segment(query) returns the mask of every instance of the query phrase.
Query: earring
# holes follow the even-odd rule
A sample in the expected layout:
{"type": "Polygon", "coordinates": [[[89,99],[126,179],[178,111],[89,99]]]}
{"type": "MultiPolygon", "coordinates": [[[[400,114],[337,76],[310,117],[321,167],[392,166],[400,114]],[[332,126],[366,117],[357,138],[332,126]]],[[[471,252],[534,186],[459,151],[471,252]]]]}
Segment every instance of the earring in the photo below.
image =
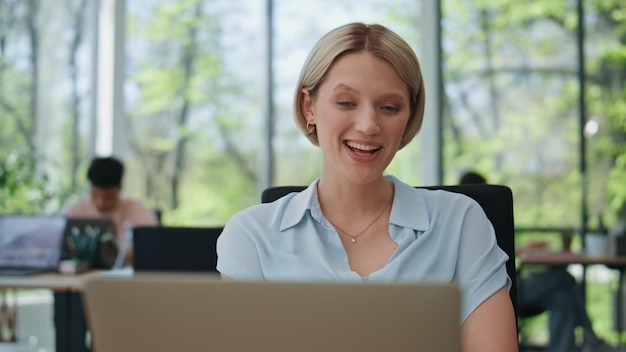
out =
{"type": "Polygon", "coordinates": [[[307,120],[306,126],[306,130],[307,134],[313,134],[315,132],[316,126],[317,125],[311,125],[307,120]]]}

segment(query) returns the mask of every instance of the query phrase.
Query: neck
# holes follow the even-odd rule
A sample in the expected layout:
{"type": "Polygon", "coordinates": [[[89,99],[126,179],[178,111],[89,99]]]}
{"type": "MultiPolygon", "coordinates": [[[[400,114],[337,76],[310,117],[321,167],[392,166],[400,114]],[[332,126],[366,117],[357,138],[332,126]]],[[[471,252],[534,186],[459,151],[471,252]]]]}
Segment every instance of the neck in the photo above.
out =
{"type": "Polygon", "coordinates": [[[372,183],[364,184],[344,183],[334,182],[324,179],[320,179],[317,188],[318,195],[322,211],[326,217],[332,222],[336,219],[340,226],[347,221],[341,219],[370,219],[378,214],[383,206],[391,202],[393,197],[393,185],[382,176],[372,183]]]}

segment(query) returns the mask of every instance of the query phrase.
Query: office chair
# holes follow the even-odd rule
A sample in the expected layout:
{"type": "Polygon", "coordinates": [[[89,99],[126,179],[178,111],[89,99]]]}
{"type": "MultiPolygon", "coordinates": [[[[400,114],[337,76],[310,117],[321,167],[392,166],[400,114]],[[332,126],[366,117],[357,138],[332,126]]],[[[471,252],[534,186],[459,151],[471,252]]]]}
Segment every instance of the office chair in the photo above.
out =
{"type": "Polygon", "coordinates": [[[152,208],[152,210],[157,220],[158,225],[160,226],[164,223],[162,222],[163,212],[161,208],[155,207],[156,208],[152,208]]]}
{"type": "MultiPolygon", "coordinates": [[[[480,204],[494,228],[498,245],[509,257],[506,266],[507,272],[512,282],[512,286],[509,292],[512,302],[516,317],[517,317],[517,286],[515,260],[514,227],[513,208],[513,202],[512,193],[509,187],[500,185],[481,185],[460,185],[438,186],[416,187],[434,190],[444,190],[463,194],[472,198],[480,204]]],[[[276,200],[289,193],[302,191],[306,186],[276,186],[263,190],[261,197],[262,203],[267,203],[276,200]]]]}
{"type": "Polygon", "coordinates": [[[135,272],[157,271],[162,272],[217,272],[216,267],[217,263],[216,242],[223,229],[222,227],[174,227],[162,226],[158,227],[146,226],[141,226],[133,228],[133,268],[135,272]]]}

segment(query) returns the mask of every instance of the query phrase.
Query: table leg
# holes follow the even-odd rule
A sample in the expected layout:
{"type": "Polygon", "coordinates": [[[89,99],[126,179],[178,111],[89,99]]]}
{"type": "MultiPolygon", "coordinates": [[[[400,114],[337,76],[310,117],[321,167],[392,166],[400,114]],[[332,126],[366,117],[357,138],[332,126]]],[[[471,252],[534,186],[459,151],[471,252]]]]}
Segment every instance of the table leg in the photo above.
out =
{"type": "Polygon", "coordinates": [[[624,287],[623,289],[624,281],[624,274],[625,270],[623,267],[619,272],[619,279],[617,291],[616,304],[617,315],[616,316],[616,329],[618,332],[618,340],[620,345],[626,345],[626,341],[624,341],[623,337],[624,333],[623,311],[624,310],[623,303],[623,299],[624,287]]]}
{"type": "Polygon", "coordinates": [[[0,289],[0,342],[16,342],[17,338],[17,333],[16,335],[17,327],[17,293],[15,290],[11,301],[10,296],[11,289],[0,289]]]}
{"type": "Polygon", "coordinates": [[[87,351],[85,340],[86,336],[86,324],[83,310],[81,294],[78,292],[68,291],[54,292],[54,318],[56,335],[56,351],[61,352],[83,352],[87,351]]]}
{"type": "Polygon", "coordinates": [[[56,351],[69,351],[69,344],[70,326],[69,322],[70,312],[70,297],[69,292],[63,291],[56,291],[53,293],[54,297],[54,314],[55,340],[56,351]]]}

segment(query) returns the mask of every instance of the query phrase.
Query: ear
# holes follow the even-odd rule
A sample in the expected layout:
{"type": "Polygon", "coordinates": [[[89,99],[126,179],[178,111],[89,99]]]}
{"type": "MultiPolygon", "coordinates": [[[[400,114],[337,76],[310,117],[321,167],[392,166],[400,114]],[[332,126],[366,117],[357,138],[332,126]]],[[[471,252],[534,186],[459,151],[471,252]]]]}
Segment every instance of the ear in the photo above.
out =
{"type": "Polygon", "coordinates": [[[301,91],[301,98],[302,102],[301,106],[302,112],[306,119],[309,123],[314,124],[315,120],[313,105],[313,101],[309,93],[309,90],[303,88],[301,91]]]}

